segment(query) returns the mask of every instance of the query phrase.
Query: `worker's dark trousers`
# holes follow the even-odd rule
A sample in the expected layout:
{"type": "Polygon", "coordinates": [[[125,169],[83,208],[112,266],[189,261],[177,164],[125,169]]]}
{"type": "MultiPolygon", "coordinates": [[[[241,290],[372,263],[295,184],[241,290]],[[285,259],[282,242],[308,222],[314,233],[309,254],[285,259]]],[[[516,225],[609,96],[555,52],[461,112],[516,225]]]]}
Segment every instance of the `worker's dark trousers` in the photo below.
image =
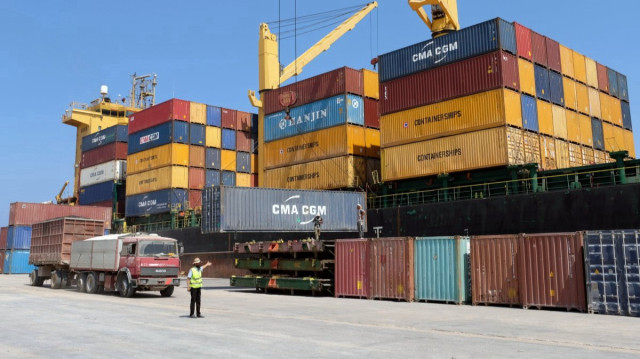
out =
{"type": "Polygon", "coordinates": [[[190,309],[190,315],[194,315],[194,305],[196,310],[195,314],[200,315],[201,314],[200,310],[201,298],[201,288],[191,288],[190,292],[191,296],[190,309]]]}

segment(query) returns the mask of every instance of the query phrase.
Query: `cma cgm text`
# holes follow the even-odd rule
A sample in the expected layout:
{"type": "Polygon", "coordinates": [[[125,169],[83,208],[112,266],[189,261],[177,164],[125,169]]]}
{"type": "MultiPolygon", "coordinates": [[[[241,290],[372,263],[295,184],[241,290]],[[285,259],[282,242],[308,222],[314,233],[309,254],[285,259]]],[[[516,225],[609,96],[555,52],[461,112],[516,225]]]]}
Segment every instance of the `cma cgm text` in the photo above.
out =
{"type": "Polygon", "coordinates": [[[297,205],[275,204],[272,207],[272,213],[276,215],[280,214],[285,215],[289,214],[294,215],[302,214],[303,215],[318,215],[322,216],[327,214],[326,206],[312,205],[301,205],[301,214],[297,205]]]}
{"type": "Polygon", "coordinates": [[[427,49],[427,47],[432,45],[434,42],[430,42],[423,47],[422,51],[416,54],[412,54],[412,61],[415,62],[426,60],[431,58],[435,56],[442,57],[435,62],[439,62],[445,56],[450,52],[454,51],[458,49],[458,45],[457,40],[456,42],[432,48],[427,49]]]}

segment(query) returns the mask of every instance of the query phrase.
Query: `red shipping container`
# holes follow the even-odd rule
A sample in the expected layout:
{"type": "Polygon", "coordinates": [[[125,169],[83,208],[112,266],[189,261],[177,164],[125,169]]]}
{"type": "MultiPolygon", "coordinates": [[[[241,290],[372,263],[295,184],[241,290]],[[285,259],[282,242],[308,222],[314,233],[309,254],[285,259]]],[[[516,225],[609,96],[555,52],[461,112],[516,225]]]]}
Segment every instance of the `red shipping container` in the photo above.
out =
{"type": "Polygon", "coordinates": [[[111,208],[75,205],[75,206],[50,204],[15,202],[10,204],[9,221],[9,226],[21,226],[23,225],[30,226],[35,223],[42,222],[51,219],[61,217],[75,216],[105,221],[107,229],[111,228],[112,211],[111,208]]]}
{"type": "Polygon", "coordinates": [[[205,185],[205,172],[204,168],[196,168],[192,167],[188,169],[189,175],[188,181],[189,189],[193,189],[202,190],[205,185]]]}
{"type": "Polygon", "coordinates": [[[29,256],[29,262],[38,265],[62,265],[70,263],[71,255],[71,246],[73,242],[90,238],[104,235],[105,227],[105,223],[101,221],[69,217],[57,219],[36,223],[32,227],[31,248],[29,256]]]}
{"type": "Polygon", "coordinates": [[[251,187],[258,187],[258,175],[256,174],[251,174],[251,187]]]}
{"type": "Polygon", "coordinates": [[[189,207],[192,209],[202,208],[202,191],[200,190],[189,190],[189,207]]]}
{"type": "Polygon", "coordinates": [[[236,120],[236,110],[227,109],[225,108],[221,108],[221,126],[224,128],[235,129],[237,125],[236,120]]]}
{"type": "Polygon", "coordinates": [[[115,160],[127,160],[127,143],[120,142],[116,142],[87,151],[82,153],[80,168],[87,168],[99,164],[115,160]]]}
{"type": "Polygon", "coordinates": [[[199,167],[204,168],[206,160],[205,157],[205,147],[200,146],[190,145],[189,148],[189,167],[199,167]]]}
{"type": "Polygon", "coordinates": [[[583,240],[582,233],[568,233],[530,234],[520,236],[519,245],[520,261],[519,265],[520,281],[520,297],[524,307],[535,307],[539,308],[548,307],[563,308],[569,310],[573,309],[584,312],[586,307],[585,282],[583,260],[583,240]]]}
{"type": "Polygon", "coordinates": [[[240,111],[236,111],[236,129],[239,131],[244,131],[249,132],[251,131],[252,119],[252,114],[246,112],[240,111]]]}
{"type": "Polygon", "coordinates": [[[371,298],[390,299],[396,299],[410,301],[414,300],[414,268],[413,264],[414,258],[414,240],[410,237],[403,238],[378,238],[371,241],[370,255],[371,261],[370,265],[371,271],[370,279],[371,283],[371,298]]]}
{"type": "Polygon", "coordinates": [[[549,68],[559,73],[561,72],[561,61],[559,43],[549,38],[546,38],[547,63],[549,68]]]}
{"type": "Polygon", "coordinates": [[[471,250],[471,267],[472,301],[473,305],[482,304],[522,305],[519,294],[518,235],[489,235],[487,236],[474,236],[470,238],[471,250]]]}
{"type": "Polygon", "coordinates": [[[131,134],[173,120],[178,120],[188,122],[190,121],[190,102],[177,99],[172,99],[141,111],[129,116],[128,133],[131,134]]]}
{"type": "Polygon", "coordinates": [[[502,87],[507,87],[519,90],[519,75],[517,57],[503,51],[497,51],[483,55],[385,82],[380,84],[380,109],[381,115],[430,104],[446,100],[502,87]]]}
{"type": "Polygon", "coordinates": [[[251,133],[243,131],[237,131],[236,134],[236,151],[249,152],[251,152],[252,146],[252,140],[251,133]]]}
{"type": "Polygon", "coordinates": [[[546,39],[544,36],[532,31],[531,34],[531,38],[532,58],[534,62],[541,65],[546,67],[548,63],[547,56],[547,50],[546,39]]]}
{"type": "Polygon", "coordinates": [[[371,293],[370,286],[370,239],[349,239],[347,240],[336,240],[335,245],[335,297],[349,297],[370,298],[371,293]]]}
{"type": "Polygon", "coordinates": [[[368,98],[364,98],[364,123],[366,127],[377,128],[381,127],[380,126],[379,102],[380,101],[368,98]]]}
{"type": "MultiPolygon", "coordinates": [[[[0,228],[0,249],[6,249],[7,247],[8,227],[4,227],[0,228]]],[[[5,265],[3,264],[5,263],[0,261],[0,266],[5,265]]]]}
{"type": "Polygon", "coordinates": [[[518,23],[514,22],[514,25],[516,34],[517,52],[519,56],[533,61],[532,52],[531,31],[529,28],[525,27],[518,23]]]}
{"type": "Polygon", "coordinates": [[[280,94],[291,91],[295,92],[296,96],[296,101],[292,108],[341,94],[348,93],[364,96],[364,81],[361,71],[346,67],[343,67],[338,69],[309,78],[280,88],[264,92],[261,96],[265,115],[274,113],[284,111],[284,107],[280,103],[280,94]]]}
{"type": "Polygon", "coordinates": [[[608,71],[606,66],[599,64],[601,63],[596,63],[597,73],[598,84],[598,88],[602,91],[608,94],[609,94],[609,86],[608,71]]]}

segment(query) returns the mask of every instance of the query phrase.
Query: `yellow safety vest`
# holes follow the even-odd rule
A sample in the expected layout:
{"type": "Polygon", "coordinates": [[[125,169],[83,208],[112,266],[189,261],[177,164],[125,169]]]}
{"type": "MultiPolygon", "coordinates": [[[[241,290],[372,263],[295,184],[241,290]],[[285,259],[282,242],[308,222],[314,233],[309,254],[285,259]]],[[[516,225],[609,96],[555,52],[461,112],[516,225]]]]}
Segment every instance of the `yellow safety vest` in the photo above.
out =
{"type": "Polygon", "coordinates": [[[200,270],[197,270],[194,266],[191,270],[190,287],[193,288],[201,288],[202,286],[202,275],[200,270]]]}

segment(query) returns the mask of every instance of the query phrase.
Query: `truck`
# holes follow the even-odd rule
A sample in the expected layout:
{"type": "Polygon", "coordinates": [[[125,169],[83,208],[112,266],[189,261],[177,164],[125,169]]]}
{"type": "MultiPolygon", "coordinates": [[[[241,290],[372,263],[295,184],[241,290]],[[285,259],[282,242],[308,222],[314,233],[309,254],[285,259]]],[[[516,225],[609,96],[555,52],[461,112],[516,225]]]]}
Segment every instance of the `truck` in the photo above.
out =
{"type": "Polygon", "coordinates": [[[30,281],[32,286],[42,286],[45,280],[51,280],[51,288],[58,289],[74,284],[79,292],[100,293],[106,291],[115,291],[124,297],[130,297],[137,291],[159,291],[162,296],[167,297],[172,295],[175,287],[180,285],[179,273],[180,265],[178,242],[174,239],[146,233],[104,234],[104,222],[81,218],[73,218],[65,217],[34,224],[29,262],[37,267],[30,273],[30,281]]]}

